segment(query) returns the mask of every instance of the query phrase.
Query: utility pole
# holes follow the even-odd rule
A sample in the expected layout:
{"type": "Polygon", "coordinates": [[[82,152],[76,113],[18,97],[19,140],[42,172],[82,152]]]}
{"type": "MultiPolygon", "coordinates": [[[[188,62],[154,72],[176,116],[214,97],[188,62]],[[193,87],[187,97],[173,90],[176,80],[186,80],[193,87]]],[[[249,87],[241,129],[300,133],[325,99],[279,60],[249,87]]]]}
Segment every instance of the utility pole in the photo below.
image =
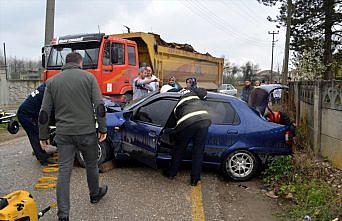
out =
{"type": "Polygon", "coordinates": [[[272,49],[271,64],[271,71],[270,80],[272,83],[273,79],[273,53],[276,40],[275,42],[274,37],[275,34],[279,34],[279,31],[275,32],[274,31],[272,32],[268,32],[268,34],[272,34],[272,49]]]}
{"type": "Polygon", "coordinates": [[[4,41],[3,43],[3,47],[4,61],[5,68],[6,80],[8,80],[8,74],[7,69],[8,69],[7,65],[6,50],[6,45],[4,41]]]}
{"type": "Polygon", "coordinates": [[[288,74],[289,53],[289,49],[291,30],[291,25],[292,7],[292,0],[287,0],[287,9],[286,26],[287,24],[286,32],[285,49],[283,66],[282,79],[283,82],[281,83],[285,84],[287,82],[288,74]]]}
{"type": "Polygon", "coordinates": [[[55,0],[46,0],[46,12],[45,29],[45,38],[44,45],[49,45],[54,35],[54,23],[55,5],[55,0]]]}

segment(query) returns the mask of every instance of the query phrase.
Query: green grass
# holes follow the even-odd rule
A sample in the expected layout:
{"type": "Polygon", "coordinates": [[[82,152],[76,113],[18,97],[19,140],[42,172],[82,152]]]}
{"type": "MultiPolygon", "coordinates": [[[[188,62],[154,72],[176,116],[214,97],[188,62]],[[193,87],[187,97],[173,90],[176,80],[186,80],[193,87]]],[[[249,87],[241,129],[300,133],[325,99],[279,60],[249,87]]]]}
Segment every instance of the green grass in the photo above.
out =
{"type": "Polygon", "coordinates": [[[307,161],[296,161],[290,156],[286,156],[275,159],[269,166],[262,175],[264,181],[270,185],[277,195],[284,197],[290,193],[293,195],[293,199],[282,213],[278,215],[285,218],[300,219],[307,215],[311,217],[312,220],[326,221],[330,221],[340,216],[342,205],[341,195],[337,195],[337,189],[335,189],[327,183],[321,178],[313,178],[312,174],[314,173],[315,168],[307,161]]]}

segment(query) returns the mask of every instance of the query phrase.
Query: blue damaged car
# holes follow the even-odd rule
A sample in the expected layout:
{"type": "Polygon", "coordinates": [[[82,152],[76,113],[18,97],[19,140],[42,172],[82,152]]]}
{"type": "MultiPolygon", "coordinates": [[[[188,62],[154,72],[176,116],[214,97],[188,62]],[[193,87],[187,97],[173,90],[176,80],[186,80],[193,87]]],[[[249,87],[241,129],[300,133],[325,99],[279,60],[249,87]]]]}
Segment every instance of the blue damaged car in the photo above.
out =
{"type": "MultiPolygon", "coordinates": [[[[222,94],[209,92],[205,102],[212,120],[205,147],[203,165],[217,168],[221,170],[225,176],[237,181],[244,181],[252,178],[265,162],[271,157],[278,155],[287,155],[291,154],[291,140],[289,136],[290,127],[285,125],[276,124],[268,121],[256,110],[243,101],[235,97],[222,94]]],[[[180,93],[168,92],[166,93],[154,93],[127,105],[122,109],[113,111],[108,107],[107,117],[108,139],[100,145],[105,147],[108,156],[108,147],[115,160],[119,161],[132,158],[156,169],[160,162],[170,160],[172,147],[165,143],[161,142],[161,135],[166,127],[172,127],[173,115],[173,109],[181,97],[180,93]]],[[[191,142],[186,151],[184,162],[191,162],[191,142]]]]}

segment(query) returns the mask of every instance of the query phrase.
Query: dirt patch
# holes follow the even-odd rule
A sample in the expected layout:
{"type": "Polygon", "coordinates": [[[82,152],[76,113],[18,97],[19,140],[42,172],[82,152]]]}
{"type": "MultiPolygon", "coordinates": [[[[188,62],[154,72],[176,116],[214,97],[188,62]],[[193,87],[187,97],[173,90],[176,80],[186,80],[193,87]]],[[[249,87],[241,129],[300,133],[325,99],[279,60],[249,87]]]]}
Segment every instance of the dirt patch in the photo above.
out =
{"type": "Polygon", "coordinates": [[[9,133],[6,128],[2,127],[0,129],[0,143],[1,143],[17,138],[21,137],[26,136],[26,134],[24,130],[22,129],[24,128],[20,128],[17,134],[14,135],[9,133]]]}
{"type": "Polygon", "coordinates": [[[269,220],[267,221],[280,220],[275,215],[279,210],[278,200],[270,199],[267,197],[261,189],[261,182],[258,180],[253,180],[253,181],[238,183],[233,182],[229,183],[226,183],[226,188],[220,188],[219,193],[221,204],[222,209],[224,214],[225,220],[230,220],[259,221],[269,220]]]}

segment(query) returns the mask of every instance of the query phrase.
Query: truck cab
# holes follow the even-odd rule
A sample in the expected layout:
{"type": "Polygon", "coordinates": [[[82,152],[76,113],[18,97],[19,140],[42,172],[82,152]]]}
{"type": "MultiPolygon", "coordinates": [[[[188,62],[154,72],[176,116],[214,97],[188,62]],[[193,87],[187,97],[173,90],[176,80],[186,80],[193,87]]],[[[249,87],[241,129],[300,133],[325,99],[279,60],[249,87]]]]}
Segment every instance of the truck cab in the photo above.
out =
{"type": "Polygon", "coordinates": [[[137,76],[139,65],[137,44],[133,41],[112,36],[108,36],[102,33],[97,34],[69,35],[54,39],[51,44],[43,48],[43,64],[45,68],[44,75],[44,81],[52,77],[61,71],[64,64],[66,55],[71,52],[79,52],[83,58],[83,69],[93,74],[96,78],[103,95],[107,95],[113,98],[113,100],[124,102],[126,100],[130,100],[132,96],[132,79],[137,76]]]}

